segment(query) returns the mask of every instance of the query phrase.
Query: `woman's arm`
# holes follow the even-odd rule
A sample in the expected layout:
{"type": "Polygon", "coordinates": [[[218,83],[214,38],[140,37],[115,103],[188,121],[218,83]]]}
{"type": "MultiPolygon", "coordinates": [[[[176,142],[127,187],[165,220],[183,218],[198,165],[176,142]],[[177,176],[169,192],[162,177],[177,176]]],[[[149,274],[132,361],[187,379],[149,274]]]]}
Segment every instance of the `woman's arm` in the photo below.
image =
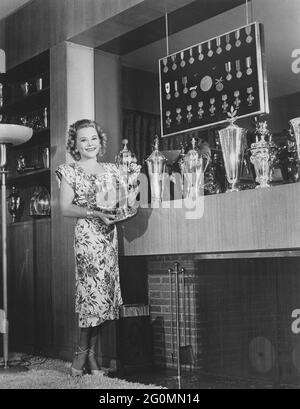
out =
{"type": "Polygon", "coordinates": [[[71,186],[67,182],[64,177],[62,177],[60,189],[60,193],[59,202],[62,214],[66,217],[84,218],[89,217],[99,217],[105,224],[109,225],[113,223],[115,216],[107,214],[104,215],[102,212],[81,207],[73,204],[74,192],[71,186]]]}

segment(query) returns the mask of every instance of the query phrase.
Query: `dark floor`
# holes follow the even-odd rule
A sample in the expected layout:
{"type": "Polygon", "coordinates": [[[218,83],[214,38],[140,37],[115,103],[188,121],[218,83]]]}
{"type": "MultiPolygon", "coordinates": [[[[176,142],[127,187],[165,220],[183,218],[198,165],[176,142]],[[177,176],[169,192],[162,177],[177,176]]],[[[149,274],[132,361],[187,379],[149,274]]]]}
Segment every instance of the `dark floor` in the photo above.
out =
{"type": "Polygon", "coordinates": [[[166,370],[157,368],[155,369],[136,369],[124,370],[110,376],[115,376],[122,379],[133,382],[139,382],[145,384],[153,384],[162,386],[171,389],[299,389],[300,386],[290,385],[280,385],[275,383],[251,380],[235,379],[204,373],[198,370],[189,371],[182,371],[180,379],[180,387],[179,384],[179,379],[177,375],[177,370],[170,369],[166,370]]]}

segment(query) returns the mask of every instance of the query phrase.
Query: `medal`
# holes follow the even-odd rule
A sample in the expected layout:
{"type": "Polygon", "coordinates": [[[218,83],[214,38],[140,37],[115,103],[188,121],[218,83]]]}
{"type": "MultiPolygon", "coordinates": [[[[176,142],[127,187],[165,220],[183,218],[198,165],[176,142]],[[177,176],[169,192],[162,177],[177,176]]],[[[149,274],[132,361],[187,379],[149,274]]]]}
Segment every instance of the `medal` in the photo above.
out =
{"type": "Polygon", "coordinates": [[[199,109],[197,113],[198,113],[199,119],[202,119],[204,113],[203,106],[203,101],[199,101],[201,102],[198,102],[198,105],[199,109]]]}
{"type": "Polygon", "coordinates": [[[170,117],[171,113],[171,111],[167,110],[166,113],[166,117],[167,117],[166,121],[167,127],[170,127],[172,121],[170,117]]]}
{"type": "Polygon", "coordinates": [[[218,78],[220,79],[215,79],[216,89],[216,90],[220,92],[221,91],[222,91],[224,87],[223,82],[223,77],[218,78]]]}
{"type": "Polygon", "coordinates": [[[230,51],[232,47],[230,43],[230,34],[228,34],[230,33],[226,34],[226,45],[225,47],[226,51],[230,51]]]}
{"type": "Polygon", "coordinates": [[[205,92],[209,91],[212,86],[213,82],[211,77],[207,75],[208,76],[204,76],[201,80],[200,85],[201,90],[205,92]]]}
{"type": "Polygon", "coordinates": [[[222,97],[222,102],[223,100],[222,106],[223,112],[226,113],[227,111],[228,104],[227,101],[228,97],[227,94],[223,94],[222,97]]]}
{"type": "Polygon", "coordinates": [[[253,104],[253,102],[254,98],[252,94],[253,92],[253,87],[248,87],[247,90],[248,97],[247,98],[248,106],[252,106],[253,104]]]}
{"type": "Polygon", "coordinates": [[[191,98],[194,98],[192,99],[196,98],[197,94],[196,88],[198,87],[196,86],[192,87],[190,87],[191,94],[191,98]]]}
{"type": "Polygon", "coordinates": [[[175,61],[176,59],[176,55],[172,55],[171,57],[173,62],[172,66],[172,70],[176,70],[177,69],[177,65],[175,61]]]}
{"type": "Polygon", "coordinates": [[[189,63],[192,64],[194,63],[193,51],[191,47],[189,53],[190,51],[190,54],[189,63]]]}
{"type": "Polygon", "coordinates": [[[174,93],[175,98],[178,98],[179,97],[178,86],[178,82],[177,79],[174,83],[175,95],[174,93]]]}
{"type": "Polygon", "coordinates": [[[169,100],[170,100],[171,97],[170,92],[170,83],[168,82],[169,83],[165,83],[166,99],[169,100]]]}
{"type": "Polygon", "coordinates": [[[185,60],[184,59],[184,52],[181,52],[180,55],[181,59],[180,66],[183,68],[186,64],[185,60]]]}
{"type": "Polygon", "coordinates": [[[211,117],[212,116],[214,116],[215,112],[216,109],[214,105],[215,101],[215,98],[211,98],[210,101],[210,102],[211,105],[209,109],[211,117]]]}
{"type": "Polygon", "coordinates": [[[167,63],[168,62],[166,57],[165,59],[164,57],[163,62],[164,65],[163,72],[166,73],[168,72],[168,68],[167,63]]]}
{"type": "Polygon", "coordinates": [[[242,74],[240,64],[240,60],[236,60],[236,72],[237,70],[236,74],[236,76],[239,80],[242,76],[242,74]]]}
{"type": "Polygon", "coordinates": [[[234,98],[235,96],[234,104],[236,107],[236,109],[238,109],[241,102],[240,98],[239,100],[240,91],[239,90],[235,90],[237,91],[234,91],[234,98]]]}
{"type": "Polygon", "coordinates": [[[231,63],[230,61],[226,63],[225,64],[225,68],[227,73],[226,80],[229,81],[232,79],[231,70],[231,63]]]}
{"type": "Polygon", "coordinates": [[[208,54],[207,52],[208,57],[212,57],[213,56],[213,52],[211,48],[211,42],[209,39],[208,44],[208,54]]]}
{"type": "Polygon", "coordinates": [[[187,84],[187,78],[186,76],[182,78],[182,82],[184,86],[183,92],[185,95],[188,91],[187,84]]]}
{"type": "Polygon", "coordinates": [[[221,45],[221,39],[219,36],[216,40],[216,43],[217,47],[216,52],[217,54],[221,54],[222,50],[221,45]]]}
{"type": "Polygon", "coordinates": [[[246,27],[245,26],[245,31],[247,35],[246,40],[247,43],[250,44],[252,42],[253,38],[251,35],[251,29],[252,29],[251,25],[246,27]]]}
{"type": "Polygon", "coordinates": [[[246,57],[246,68],[247,66],[246,73],[247,75],[251,75],[253,71],[251,67],[251,57],[249,56],[250,57],[246,57]]]}
{"type": "Polygon", "coordinates": [[[201,62],[204,58],[204,55],[202,53],[202,47],[201,43],[198,47],[198,51],[199,55],[198,58],[201,62]]]}
{"type": "Polygon", "coordinates": [[[176,108],[177,117],[176,115],[177,124],[180,125],[182,117],[181,114],[181,108],[176,108]]]}
{"type": "Polygon", "coordinates": [[[240,30],[238,29],[235,33],[236,42],[235,43],[236,47],[240,47],[241,43],[240,38],[240,30]]]}
{"type": "Polygon", "coordinates": [[[187,114],[188,123],[190,123],[193,116],[192,112],[191,114],[192,106],[193,105],[188,105],[187,108],[188,113],[187,114]]]}

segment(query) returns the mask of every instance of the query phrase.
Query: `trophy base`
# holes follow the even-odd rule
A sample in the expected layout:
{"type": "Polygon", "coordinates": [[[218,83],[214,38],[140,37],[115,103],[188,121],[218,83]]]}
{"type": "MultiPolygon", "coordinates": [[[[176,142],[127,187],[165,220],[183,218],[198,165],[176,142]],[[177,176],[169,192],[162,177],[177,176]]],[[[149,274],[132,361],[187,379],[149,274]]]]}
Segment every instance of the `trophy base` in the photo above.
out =
{"type": "Polygon", "coordinates": [[[268,184],[264,184],[262,185],[258,185],[254,188],[258,189],[268,188],[272,187],[268,184]]]}
{"type": "Polygon", "coordinates": [[[236,187],[234,188],[230,188],[226,190],[226,193],[229,193],[241,191],[236,187]]]}

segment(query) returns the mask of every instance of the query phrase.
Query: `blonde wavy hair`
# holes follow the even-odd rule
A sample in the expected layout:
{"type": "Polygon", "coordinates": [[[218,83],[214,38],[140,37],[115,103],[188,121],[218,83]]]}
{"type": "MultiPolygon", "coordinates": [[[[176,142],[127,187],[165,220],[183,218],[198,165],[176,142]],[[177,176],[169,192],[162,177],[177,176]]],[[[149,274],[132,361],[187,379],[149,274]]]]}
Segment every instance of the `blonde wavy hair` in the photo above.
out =
{"type": "Polygon", "coordinates": [[[107,136],[106,134],[98,123],[94,121],[86,119],[81,119],[70,125],[67,134],[68,135],[66,147],[67,150],[73,158],[73,159],[77,161],[81,158],[80,154],[77,149],[76,144],[77,133],[80,129],[85,128],[91,127],[95,129],[98,135],[100,142],[101,147],[99,152],[98,157],[102,157],[106,152],[107,140],[107,136]]]}

